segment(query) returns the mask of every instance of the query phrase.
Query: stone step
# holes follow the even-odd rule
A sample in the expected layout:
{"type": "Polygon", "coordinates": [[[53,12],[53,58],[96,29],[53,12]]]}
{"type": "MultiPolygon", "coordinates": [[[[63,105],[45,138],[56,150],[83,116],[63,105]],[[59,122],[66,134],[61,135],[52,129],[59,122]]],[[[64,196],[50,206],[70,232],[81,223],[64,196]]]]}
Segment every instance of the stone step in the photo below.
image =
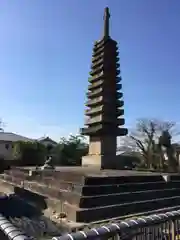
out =
{"type": "Polygon", "coordinates": [[[91,208],[95,207],[102,206],[114,205],[120,203],[133,202],[145,200],[175,196],[179,194],[180,190],[180,188],[164,189],[158,189],[150,190],[135,192],[125,192],[127,193],[122,192],[117,194],[97,195],[93,196],[83,196],[75,192],[71,191],[62,191],[46,187],[47,186],[40,185],[37,183],[32,182],[27,185],[23,186],[27,189],[16,187],[14,189],[15,194],[24,199],[27,200],[35,202],[45,202],[45,198],[49,197],[62,200],[60,201],[63,202],[67,202],[80,208],[91,208]],[[40,193],[38,194],[35,193],[40,193]]]}
{"type": "MultiPolygon", "coordinates": [[[[82,194],[84,195],[105,194],[116,193],[124,191],[127,192],[127,185],[130,191],[136,191],[135,185],[138,185],[137,191],[138,190],[142,191],[146,189],[151,189],[149,182],[153,182],[156,184],[161,185],[166,184],[165,180],[164,180],[163,176],[159,175],[145,176],[146,175],[126,176],[110,176],[106,177],[102,176],[99,177],[95,176],[85,176],[81,174],[76,174],[78,173],[73,174],[65,172],[52,172],[53,176],[45,175],[45,173],[41,173],[35,176],[29,177],[26,172],[20,171],[22,170],[14,169],[16,170],[6,171],[6,178],[10,178],[14,177],[23,180],[35,181],[58,189],[64,189],[79,192],[83,191],[82,194]],[[119,185],[123,185],[119,189],[119,185]],[[83,185],[83,190],[82,188],[83,185]]],[[[154,188],[152,185],[152,189],[154,188]]]]}
{"type": "MultiPolygon", "coordinates": [[[[163,190],[172,188],[179,188],[180,182],[151,182],[139,183],[141,182],[107,185],[103,185],[99,186],[93,185],[84,186],[83,189],[98,189],[97,193],[93,192],[93,194],[97,194],[103,196],[90,196],[92,192],[86,190],[87,196],[82,196],[71,189],[70,191],[60,191],[58,192],[56,188],[55,193],[60,195],[51,197],[52,192],[48,195],[50,193],[45,191],[48,189],[45,185],[41,185],[37,182],[25,181],[25,187],[29,187],[29,193],[22,198],[26,200],[32,202],[36,202],[40,206],[45,206],[40,208],[41,210],[46,208],[50,206],[51,208],[55,209],[59,212],[63,212],[67,215],[67,219],[77,222],[83,222],[88,223],[97,221],[107,219],[124,216],[130,214],[134,214],[142,212],[150,211],[162,208],[175,206],[179,205],[180,201],[179,190],[172,189],[167,191],[163,191],[163,190]],[[119,194],[115,194],[116,196],[113,196],[114,194],[110,194],[110,198],[104,191],[104,195],[101,194],[101,188],[106,189],[111,189],[111,193],[113,188],[117,188],[119,194]],[[152,194],[148,193],[148,190],[158,190],[158,194],[157,192],[152,194]],[[35,195],[40,195],[42,196],[41,200],[38,196],[38,201],[35,195]],[[141,191],[145,186],[144,192],[139,193],[136,191],[141,191]],[[132,192],[128,195],[128,192],[132,192]]],[[[18,180],[14,177],[12,178],[14,185],[21,183],[20,179],[18,180]]],[[[54,192],[54,188],[49,190],[54,192]]],[[[19,187],[20,191],[23,189],[19,187]]],[[[27,191],[24,188],[23,191],[27,191]]],[[[17,193],[16,188],[15,191],[17,193]]]]}
{"type": "MultiPolygon", "coordinates": [[[[112,185],[87,185],[89,186],[86,185],[82,187],[82,195],[85,196],[103,195],[120,193],[127,192],[134,192],[138,191],[155,190],[167,188],[171,189],[172,188],[179,188],[180,186],[180,181],[175,181],[167,182],[163,181],[155,182],[150,181],[152,182],[127,183],[112,185]]],[[[80,192],[80,187],[79,190],[80,192]]]]}
{"type": "MultiPolygon", "coordinates": [[[[87,223],[111,218],[124,216],[130,214],[134,214],[142,212],[150,211],[160,209],[158,208],[173,207],[179,205],[180,201],[179,190],[171,189],[173,190],[168,190],[164,191],[164,196],[162,191],[162,195],[157,197],[155,193],[153,198],[151,193],[151,199],[141,199],[138,202],[136,198],[134,201],[118,204],[114,204],[103,206],[98,206],[89,208],[87,207],[84,209],[79,207],[75,204],[73,204],[73,200],[77,203],[78,199],[74,199],[69,195],[69,202],[64,198],[54,199],[54,200],[49,197],[46,197],[42,195],[40,196],[34,192],[31,192],[24,189],[19,188],[20,192],[20,195],[16,190],[15,193],[27,202],[33,202],[41,208],[38,209],[42,209],[43,201],[47,205],[46,208],[50,207],[55,209],[58,212],[64,212],[67,216],[68,220],[78,222],[83,222],[87,223]],[[171,194],[175,194],[178,195],[170,198],[171,194]],[[39,202],[42,201],[42,203],[39,202]]],[[[142,191],[139,196],[143,195],[142,191]]],[[[128,195],[133,199],[131,194],[128,195]]],[[[107,196],[102,196],[105,197],[107,196]]]]}
{"type": "Polygon", "coordinates": [[[91,208],[101,206],[116,205],[114,204],[133,202],[149,200],[149,199],[164,198],[174,196],[178,196],[180,193],[180,188],[174,188],[172,189],[167,189],[151,190],[135,192],[131,192],[115,194],[101,195],[92,196],[86,197],[82,196],[80,199],[76,197],[76,199],[74,195],[70,196],[68,196],[67,201],[68,202],[75,205],[79,206],[81,208],[91,208]]]}
{"type": "Polygon", "coordinates": [[[141,175],[117,176],[91,176],[87,175],[85,179],[85,185],[114,185],[128,183],[134,183],[145,182],[143,183],[152,182],[156,182],[163,181],[163,179],[162,175],[141,175]]]}
{"type": "MultiPolygon", "coordinates": [[[[48,178],[44,178],[46,179],[35,181],[37,180],[28,180],[30,186],[32,182],[33,183],[37,183],[36,184],[44,186],[58,190],[70,191],[74,191],[78,193],[81,193],[82,191],[82,186],[74,184],[74,183],[62,181],[52,181],[52,179],[48,178]]],[[[7,174],[1,174],[0,177],[0,179],[11,182],[15,184],[21,184],[23,182],[27,182],[27,180],[20,177],[14,176],[7,174]]]]}
{"type": "MultiPolygon", "coordinates": [[[[40,184],[37,182],[33,182],[25,181],[24,186],[28,191],[25,192],[23,189],[16,187],[14,191],[21,197],[29,199],[36,194],[30,194],[30,191],[38,193],[42,195],[47,196],[58,199],[61,199],[61,201],[66,201],[71,204],[78,206],[82,208],[89,208],[97,206],[102,206],[116,204],[120,202],[125,202],[132,201],[137,201],[146,199],[150,198],[151,199],[154,195],[154,198],[161,197],[165,197],[169,196],[169,192],[171,192],[171,196],[176,195],[177,189],[180,189],[180,182],[176,182],[142,183],[137,183],[139,184],[134,183],[129,185],[125,184],[117,185],[118,186],[111,185],[95,186],[91,186],[93,190],[98,188],[98,191],[94,195],[88,191],[88,195],[83,195],[80,190],[79,192],[74,190],[65,188],[66,189],[57,189],[40,184]],[[117,192],[113,193],[112,189],[118,190],[117,192]],[[104,187],[105,192],[101,192],[104,187]],[[167,192],[163,190],[168,189],[167,192]]],[[[20,185],[21,181],[8,175],[8,179],[5,179],[16,185],[16,184],[20,185]]],[[[37,197],[34,198],[38,201],[37,197]]],[[[86,187],[90,189],[90,186],[86,187]]]]}
{"type": "Polygon", "coordinates": [[[180,175],[171,175],[170,178],[171,181],[180,181],[180,175]]]}
{"type": "Polygon", "coordinates": [[[32,203],[38,204],[42,209],[46,209],[48,204],[48,198],[51,198],[59,200],[59,204],[64,203],[62,202],[67,202],[78,207],[80,207],[79,206],[81,199],[82,196],[79,194],[67,191],[59,191],[52,189],[48,189],[47,187],[38,185],[34,183],[31,186],[31,188],[23,188],[16,186],[14,188],[14,193],[19,197],[22,199],[23,199],[32,203]]]}
{"type": "MultiPolygon", "coordinates": [[[[131,192],[149,190],[153,189],[172,188],[176,188],[180,186],[180,182],[176,183],[168,182],[161,180],[161,182],[148,182],[128,183],[104,185],[80,185],[70,182],[55,180],[49,177],[47,177],[43,179],[38,179],[38,181],[35,179],[28,180],[29,182],[29,186],[33,185],[33,187],[35,182],[37,186],[42,185],[40,186],[46,185],[44,186],[49,187],[46,189],[51,188],[52,192],[54,191],[52,194],[55,194],[55,188],[56,189],[56,193],[61,190],[75,192],[82,195],[86,196],[103,195],[120,193],[125,192],[131,192]]],[[[4,175],[0,175],[0,178],[5,180],[10,181],[16,184],[21,184],[22,181],[26,181],[25,178],[23,180],[19,175],[15,176],[8,174],[2,174],[4,175]]]]}
{"type": "Polygon", "coordinates": [[[131,214],[135,214],[143,212],[158,210],[159,209],[169,207],[173,207],[179,205],[180,201],[180,196],[174,196],[172,197],[164,198],[147,200],[145,201],[140,201],[115,205],[112,205],[87,209],[80,209],[72,205],[68,204],[68,203],[63,205],[63,209],[62,209],[66,214],[68,219],[71,221],[88,223],[117,217],[122,217],[131,214]]]}
{"type": "Polygon", "coordinates": [[[21,177],[24,179],[32,179],[37,181],[45,178],[49,179],[48,178],[53,180],[60,181],[72,182],[78,184],[84,184],[85,178],[85,174],[76,172],[72,172],[62,171],[63,172],[52,170],[54,171],[49,170],[39,171],[32,170],[32,176],[33,177],[29,178],[29,170],[25,169],[19,169],[15,168],[17,169],[12,169],[8,171],[5,171],[5,173],[11,175],[15,177],[21,177]]]}
{"type": "MultiPolygon", "coordinates": [[[[128,173],[124,176],[116,174],[113,176],[111,175],[112,173],[108,171],[102,171],[96,174],[83,172],[69,171],[32,171],[33,175],[32,177],[34,180],[38,180],[46,178],[51,177],[52,180],[69,182],[73,182],[74,184],[85,185],[105,185],[109,184],[109,185],[135,182],[137,183],[139,182],[162,181],[163,177],[161,174],[157,174],[149,173],[137,175],[130,175],[130,173],[128,173]]],[[[28,178],[28,170],[26,169],[11,169],[13,170],[6,171],[6,173],[16,177],[28,178]]]]}

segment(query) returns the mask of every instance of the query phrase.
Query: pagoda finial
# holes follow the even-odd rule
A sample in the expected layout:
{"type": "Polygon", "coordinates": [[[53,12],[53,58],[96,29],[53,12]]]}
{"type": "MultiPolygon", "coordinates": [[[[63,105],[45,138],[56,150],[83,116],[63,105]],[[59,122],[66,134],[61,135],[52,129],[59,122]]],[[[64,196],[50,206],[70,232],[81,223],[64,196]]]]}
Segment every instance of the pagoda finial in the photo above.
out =
{"type": "Polygon", "coordinates": [[[109,36],[109,20],[110,16],[109,9],[107,6],[104,11],[104,38],[110,37],[109,36]]]}

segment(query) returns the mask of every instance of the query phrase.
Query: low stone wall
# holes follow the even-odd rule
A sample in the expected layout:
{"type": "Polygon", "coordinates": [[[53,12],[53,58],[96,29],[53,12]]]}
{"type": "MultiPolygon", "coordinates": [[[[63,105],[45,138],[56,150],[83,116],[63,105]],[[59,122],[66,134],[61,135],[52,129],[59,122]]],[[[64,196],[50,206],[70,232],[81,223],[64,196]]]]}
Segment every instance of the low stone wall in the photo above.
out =
{"type": "MultiPolygon", "coordinates": [[[[14,174],[18,174],[18,173],[23,175],[23,174],[27,176],[29,175],[29,171],[31,171],[33,176],[36,177],[42,178],[47,177],[53,177],[51,178],[67,181],[76,183],[80,184],[81,182],[83,185],[84,181],[84,175],[86,175],[82,172],[76,171],[72,171],[70,172],[69,170],[65,171],[51,170],[41,170],[29,169],[17,168],[13,168],[12,170],[11,168],[11,173],[14,174]]],[[[6,172],[8,172],[7,170],[6,172]]]]}
{"type": "Polygon", "coordinates": [[[7,185],[7,187],[9,183],[9,187],[13,188],[12,192],[14,191],[15,195],[16,195],[28,202],[34,204],[43,211],[48,208],[51,208],[60,213],[67,212],[67,203],[72,204],[76,204],[78,207],[80,201],[81,193],[78,194],[76,191],[73,191],[73,188],[71,183],[59,183],[60,188],[59,189],[55,188],[53,188],[49,185],[50,186],[45,185],[44,182],[41,184],[39,182],[23,180],[20,178],[4,174],[2,178],[1,178],[7,185]],[[22,184],[23,181],[23,186],[22,184]]]}
{"type": "Polygon", "coordinates": [[[14,170],[6,171],[4,175],[0,175],[0,177],[9,181],[13,181],[15,183],[21,184],[21,182],[25,181],[36,182],[40,184],[44,185],[47,187],[59,190],[64,189],[62,190],[72,191],[74,190],[78,192],[81,192],[82,187],[81,183],[82,185],[81,179],[82,181],[82,175],[69,176],[67,175],[70,175],[64,172],[63,174],[60,172],[49,172],[39,173],[35,174],[35,173],[31,176],[30,177],[26,171],[27,169],[24,169],[25,171],[22,171],[18,169],[12,169],[14,170]],[[71,180],[75,178],[81,182],[74,181],[76,182],[70,181],[66,181],[71,178],[73,178],[71,180]]]}

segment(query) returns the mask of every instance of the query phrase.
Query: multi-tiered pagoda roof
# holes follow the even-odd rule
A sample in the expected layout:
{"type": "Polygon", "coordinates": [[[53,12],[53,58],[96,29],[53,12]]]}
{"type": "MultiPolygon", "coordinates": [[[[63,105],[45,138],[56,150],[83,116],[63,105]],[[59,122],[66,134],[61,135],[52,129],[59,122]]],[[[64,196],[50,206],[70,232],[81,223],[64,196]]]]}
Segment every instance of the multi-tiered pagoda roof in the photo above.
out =
{"type": "Polygon", "coordinates": [[[109,35],[109,10],[110,9],[106,8],[104,18],[104,32],[103,37],[100,41],[96,41],[94,45],[92,62],[87,95],[88,99],[86,103],[87,108],[85,113],[87,117],[86,128],[82,129],[82,133],[89,136],[94,135],[99,135],[104,134],[111,135],[122,136],[127,134],[127,129],[122,127],[125,123],[124,116],[123,118],[124,112],[123,105],[124,107],[123,94],[121,91],[122,87],[120,73],[119,54],[118,49],[117,42],[112,39],[109,35]]]}

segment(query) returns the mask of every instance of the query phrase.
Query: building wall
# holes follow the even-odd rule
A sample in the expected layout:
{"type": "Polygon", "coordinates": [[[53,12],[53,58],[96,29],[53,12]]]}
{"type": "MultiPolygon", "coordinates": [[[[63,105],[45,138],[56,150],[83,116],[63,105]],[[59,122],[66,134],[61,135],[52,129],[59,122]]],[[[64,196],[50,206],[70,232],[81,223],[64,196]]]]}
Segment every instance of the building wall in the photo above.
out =
{"type": "MultiPolygon", "coordinates": [[[[0,141],[0,159],[1,157],[4,158],[6,160],[13,160],[13,156],[14,146],[15,142],[5,141],[0,141]]],[[[44,140],[46,141],[42,140],[44,141],[39,141],[46,146],[52,144],[50,145],[55,146],[57,145],[56,143],[49,140],[44,140]]]]}
{"type": "Polygon", "coordinates": [[[0,157],[1,157],[7,160],[12,160],[13,158],[13,148],[14,146],[12,142],[0,141],[0,157]]]}

